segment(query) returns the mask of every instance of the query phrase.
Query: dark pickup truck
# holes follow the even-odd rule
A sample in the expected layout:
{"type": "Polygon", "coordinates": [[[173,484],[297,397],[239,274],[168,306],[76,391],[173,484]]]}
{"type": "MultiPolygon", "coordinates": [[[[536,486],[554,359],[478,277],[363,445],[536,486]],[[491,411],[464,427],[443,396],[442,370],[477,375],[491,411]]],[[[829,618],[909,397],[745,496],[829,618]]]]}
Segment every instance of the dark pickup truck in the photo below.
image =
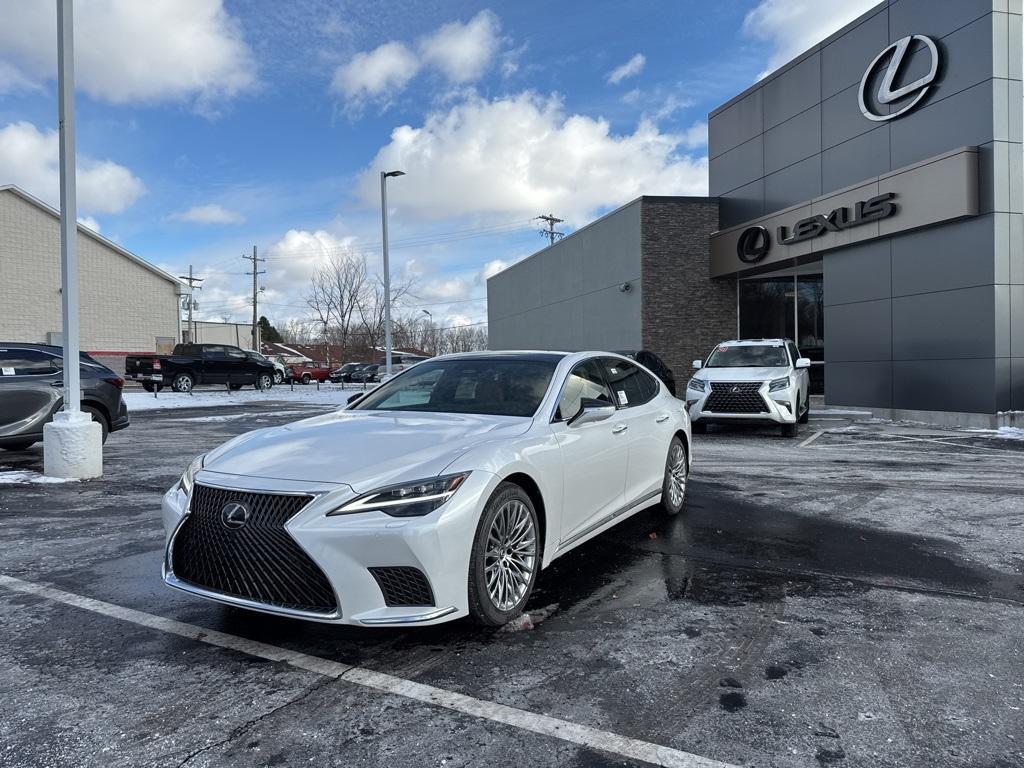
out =
{"type": "Polygon", "coordinates": [[[231,389],[238,389],[245,385],[252,385],[258,389],[269,389],[274,383],[274,367],[269,361],[233,346],[212,344],[177,344],[170,356],[126,356],[126,378],[141,382],[146,390],[151,392],[169,386],[176,392],[189,393],[196,384],[214,384],[229,385],[231,389]]]}

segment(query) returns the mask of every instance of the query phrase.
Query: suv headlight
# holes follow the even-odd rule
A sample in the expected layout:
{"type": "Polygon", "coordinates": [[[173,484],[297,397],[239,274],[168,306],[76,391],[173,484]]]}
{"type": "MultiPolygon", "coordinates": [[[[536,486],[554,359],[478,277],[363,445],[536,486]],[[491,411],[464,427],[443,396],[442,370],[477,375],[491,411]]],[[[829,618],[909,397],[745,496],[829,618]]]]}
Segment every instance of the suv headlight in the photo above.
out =
{"type": "Polygon", "coordinates": [[[787,376],[782,378],[771,381],[769,385],[769,392],[774,392],[787,389],[790,385],[791,381],[789,376],[787,376]]]}
{"type": "Polygon", "coordinates": [[[379,511],[394,517],[405,517],[424,516],[441,506],[452,496],[468,477],[469,473],[460,473],[386,487],[362,495],[327,514],[333,516],[371,511],[379,511]]]}
{"type": "Polygon", "coordinates": [[[687,384],[687,389],[704,392],[706,388],[706,382],[703,380],[695,378],[691,378],[687,384]]]}
{"type": "Polygon", "coordinates": [[[196,473],[203,468],[205,459],[205,454],[201,454],[193,459],[180,478],[178,483],[177,488],[187,495],[191,493],[196,473]]]}

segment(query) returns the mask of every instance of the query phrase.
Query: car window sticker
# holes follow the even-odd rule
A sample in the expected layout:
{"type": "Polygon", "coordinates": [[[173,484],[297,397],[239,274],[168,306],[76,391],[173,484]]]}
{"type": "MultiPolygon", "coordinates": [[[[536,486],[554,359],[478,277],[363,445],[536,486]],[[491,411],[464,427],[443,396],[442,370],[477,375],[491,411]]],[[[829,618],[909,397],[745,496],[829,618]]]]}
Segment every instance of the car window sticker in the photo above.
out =
{"type": "Polygon", "coordinates": [[[628,405],[628,398],[625,391],[621,390],[617,390],[618,399],[620,405],[624,406],[628,405]]]}
{"type": "Polygon", "coordinates": [[[7,376],[15,376],[15,369],[12,367],[2,367],[2,375],[7,376]]]}

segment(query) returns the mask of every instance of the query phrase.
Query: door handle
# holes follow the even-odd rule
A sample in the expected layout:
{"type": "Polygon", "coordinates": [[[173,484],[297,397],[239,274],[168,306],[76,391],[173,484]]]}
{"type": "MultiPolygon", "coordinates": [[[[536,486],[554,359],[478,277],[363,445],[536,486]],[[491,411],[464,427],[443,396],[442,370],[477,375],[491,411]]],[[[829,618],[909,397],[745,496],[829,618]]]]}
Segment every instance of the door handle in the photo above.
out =
{"type": "Polygon", "coordinates": [[[669,419],[670,418],[668,414],[663,414],[656,418],[656,423],[663,423],[669,419]]]}
{"type": "Polygon", "coordinates": [[[619,434],[626,431],[628,429],[628,425],[622,424],[618,424],[612,428],[612,434],[619,434]]]}

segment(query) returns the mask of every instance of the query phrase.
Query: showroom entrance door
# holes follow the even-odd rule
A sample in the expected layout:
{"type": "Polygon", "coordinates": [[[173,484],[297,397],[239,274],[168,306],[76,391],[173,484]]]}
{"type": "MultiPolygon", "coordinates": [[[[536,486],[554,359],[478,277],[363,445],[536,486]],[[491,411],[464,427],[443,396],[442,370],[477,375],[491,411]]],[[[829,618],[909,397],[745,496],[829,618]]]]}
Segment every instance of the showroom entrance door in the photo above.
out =
{"type": "Polygon", "coordinates": [[[823,282],[821,264],[817,263],[783,273],[777,273],[767,276],[738,280],[739,333],[741,338],[789,338],[796,341],[802,355],[813,360],[810,374],[811,394],[824,394],[825,357],[823,282]]]}

